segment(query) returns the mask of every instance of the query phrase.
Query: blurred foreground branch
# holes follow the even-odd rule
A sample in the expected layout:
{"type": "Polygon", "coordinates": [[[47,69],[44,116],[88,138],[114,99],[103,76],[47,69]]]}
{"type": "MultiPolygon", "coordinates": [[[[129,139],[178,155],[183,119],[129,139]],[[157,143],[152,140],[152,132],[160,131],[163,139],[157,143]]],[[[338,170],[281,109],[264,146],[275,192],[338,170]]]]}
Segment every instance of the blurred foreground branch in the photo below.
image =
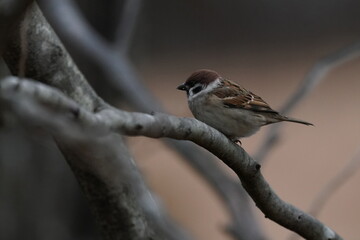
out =
{"type": "Polygon", "coordinates": [[[141,8],[142,2],[142,0],[125,0],[124,3],[122,14],[120,21],[117,26],[118,27],[115,42],[115,48],[117,48],[119,53],[123,54],[127,54],[129,50],[132,37],[134,32],[137,19],[141,8]]]}
{"type": "MultiPolygon", "coordinates": [[[[326,56],[318,61],[310,70],[306,75],[296,91],[285,103],[281,108],[279,112],[285,114],[283,115],[288,115],[289,112],[295,108],[298,103],[309,95],[318,85],[321,81],[325,80],[327,73],[342,64],[355,58],[360,56],[360,42],[356,42],[326,56]]],[[[261,162],[262,162],[269,152],[278,141],[280,136],[279,132],[283,125],[277,124],[273,124],[270,128],[267,133],[265,138],[260,146],[258,151],[254,154],[254,158],[261,162]]]]}
{"type": "MultiPolygon", "coordinates": [[[[189,239],[182,231],[177,228],[156,203],[144,183],[119,134],[108,134],[102,137],[93,135],[81,134],[79,125],[71,128],[56,111],[40,111],[41,107],[36,108],[29,98],[26,104],[20,112],[28,114],[27,122],[34,118],[42,121],[52,119],[52,124],[57,127],[50,131],[55,136],[55,140],[72,169],[90,203],[90,207],[102,229],[103,239],[179,239],[189,239]],[[60,132],[68,132],[74,129],[74,134],[67,135],[60,132]],[[75,134],[77,138],[72,138],[75,134]]],[[[30,76],[59,89],[73,101],[87,111],[92,112],[109,106],[99,98],[88,84],[62,45],[43,18],[34,4],[30,10],[27,32],[28,43],[27,60],[24,67],[26,76],[30,76]]],[[[7,47],[4,58],[11,71],[16,75],[19,70],[19,60],[21,51],[19,37],[19,26],[12,36],[12,41],[7,47]]],[[[25,87],[27,91],[34,90],[33,94],[48,98],[59,96],[59,92],[55,93],[45,91],[41,88],[32,88],[30,84],[25,87]],[[52,96],[43,96],[42,93],[55,94],[52,96]]],[[[2,109],[18,105],[1,103],[2,109]]],[[[51,102],[44,103],[47,107],[51,107],[51,102]]],[[[60,104],[63,98],[58,99],[60,104]]],[[[24,98],[19,96],[19,101],[24,98]]],[[[55,106],[59,106],[54,102],[55,106]]]]}

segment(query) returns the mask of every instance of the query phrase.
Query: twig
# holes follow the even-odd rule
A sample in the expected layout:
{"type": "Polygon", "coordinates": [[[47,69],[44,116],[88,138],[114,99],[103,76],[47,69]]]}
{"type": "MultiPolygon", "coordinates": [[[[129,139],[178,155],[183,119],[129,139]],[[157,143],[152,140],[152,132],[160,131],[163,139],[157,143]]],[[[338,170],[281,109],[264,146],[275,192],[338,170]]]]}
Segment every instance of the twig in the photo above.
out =
{"type": "MultiPolygon", "coordinates": [[[[280,109],[279,113],[280,112],[286,115],[292,110],[307,96],[312,92],[321,81],[325,80],[325,77],[329,71],[333,70],[336,67],[359,56],[360,54],[360,42],[356,42],[332,53],[319,60],[310,70],[306,75],[296,91],[285,103],[280,109]]],[[[254,157],[257,161],[262,162],[268,154],[268,153],[276,144],[279,138],[279,132],[282,125],[274,125],[270,127],[270,128],[266,136],[254,157]]]]}
{"type": "MultiPolygon", "coordinates": [[[[311,204],[309,209],[309,213],[315,217],[319,214],[324,207],[326,203],[337,190],[342,186],[359,170],[360,166],[360,147],[352,158],[341,171],[330,180],[322,189],[317,195],[311,204]]],[[[293,240],[298,239],[298,236],[292,233],[287,240],[293,240]]]]}
{"type": "Polygon", "coordinates": [[[339,173],[332,178],[317,195],[311,204],[308,212],[314,216],[317,216],[325,205],[326,201],[328,201],[335,192],[343,185],[359,170],[360,166],[360,147],[356,152],[354,156],[352,158],[339,173]]]}
{"type": "MultiPolygon", "coordinates": [[[[132,113],[119,110],[112,108],[107,108],[94,114],[78,106],[78,110],[74,113],[73,109],[76,103],[69,99],[61,93],[39,83],[29,82],[25,82],[25,84],[35,84],[34,88],[28,87],[21,87],[21,82],[16,78],[9,78],[1,83],[1,91],[2,101],[9,103],[8,106],[12,106],[11,101],[21,98],[18,96],[35,99],[34,103],[40,102],[45,111],[57,112],[60,105],[61,114],[68,105],[69,109],[70,120],[78,122],[79,126],[97,126],[110,134],[113,132],[134,136],[145,136],[153,138],[168,137],[180,140],[189,140],[203,147],[215,155],[236,173],[246,190],[255,202],[257,206],[268,218],[310,240],[322,240],[343,239],[338,235],[318,220],[293,206],[281,200],[264,179],[260,171],[260,165],[256,162],[240,147],[233,143],[226,137],[216,130],[201,122],[194,119],[184,118],[180,118],[164,114],[158,114],[152,115],[141,113],[132,113]]],[[[44,128],[48,124],[53,124],[52,118],[43,122],[44,128]]],[[[11,109],[16,112],[16,107],[11,109]]],[[[86,127],[84,131],[89,131],[86,127]]]]}
{"type": "Polygon", "coordinates": [[[115,47],[115,48],[119,50],[119,52],[125,55],[129,51],[130,45],[132,39],[136,24],[138,18],[142,3],[142,0],[125,0],[122,13],[120,20],[120,21],[117,26],[118,28],[116,32],[115,47]]]}

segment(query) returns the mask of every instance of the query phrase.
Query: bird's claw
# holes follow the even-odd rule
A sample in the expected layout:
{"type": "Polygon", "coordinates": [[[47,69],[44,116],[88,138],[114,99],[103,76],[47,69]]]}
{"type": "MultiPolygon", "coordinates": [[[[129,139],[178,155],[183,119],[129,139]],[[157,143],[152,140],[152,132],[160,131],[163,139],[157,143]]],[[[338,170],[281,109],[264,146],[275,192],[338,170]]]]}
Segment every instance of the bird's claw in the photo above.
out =
{"type": "Polygon", "coordinates": [[[234,143],[240,146],[242,146],[242,142],[238,139],[236,139],[231,141],[235,142],[234,143]]]}

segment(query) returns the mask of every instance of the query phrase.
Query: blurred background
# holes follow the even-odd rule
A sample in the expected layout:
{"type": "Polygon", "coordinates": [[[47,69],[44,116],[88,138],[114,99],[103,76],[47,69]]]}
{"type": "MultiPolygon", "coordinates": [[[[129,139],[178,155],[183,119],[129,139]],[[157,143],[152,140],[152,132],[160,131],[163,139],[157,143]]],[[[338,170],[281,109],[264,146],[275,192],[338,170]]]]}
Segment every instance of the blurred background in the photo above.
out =
{"type": "MultiPolygon", "coordinates": [[[[360,2],[355,0],[299,1],[244,1],[188,0],[176,1],[155,0],[142,2],[129,53],[139,76],[168,112],[180,116],[192,116],[188,108],[185,93],[175,90],[195,69],[208,68],[218,71],[221,75],[238,83],[259,95],[275,109],[279,109],[282,105],[295,91],[311,67],[320,59],[360,40],[360,2]]],[[[330,180],[340,172],[355,155],[360,146],[360,58],[356,58],[332,69],[321,83],[289,115],[314,123],[314,128],[284,122],[280,141],[267,156],[262,168],[264,176],[280,197],[305,211],[309,210],[312,202],[330,180]]],[[[15,121],[13,125],[2,127],[0,131],[0,239],[99,239],[98,232],[90,216],[87,205],[69,168],[49,136],[40,131],[31,131],[21,128],[15,121]]],[[[128,143],[147,182],[164,204],[172,217],[197,239],[233,239],[223,231],[230,218],[219,198],[202,178],[180,158],[178,154],[168,148],[159,140],[138,137],[129,139],[128,143]]],[[[360,196],[359,187],[360,175],[357,171],[326,203],[318,218],[346,239],[357,239],[360,224],[358,220],[360,196]]],[[[121,17],[122,1],[108,0],[119,3],[120,9],[108,7],[99,0],[93,1],[77,0],[87,19],[108,40],[114,39],[114,33],[108,24],[121,17]]],[[[259,221],[268,239],[288,239],[290,232],[265,218],[257,208],[253,206],[259,221]]],[[[242,140],[242,146],[250,154],[256,153],[269,128],[265,127],[254,136],[242,140]]],[[[229,175],[234,174],[224,166],[229,175]]]]}

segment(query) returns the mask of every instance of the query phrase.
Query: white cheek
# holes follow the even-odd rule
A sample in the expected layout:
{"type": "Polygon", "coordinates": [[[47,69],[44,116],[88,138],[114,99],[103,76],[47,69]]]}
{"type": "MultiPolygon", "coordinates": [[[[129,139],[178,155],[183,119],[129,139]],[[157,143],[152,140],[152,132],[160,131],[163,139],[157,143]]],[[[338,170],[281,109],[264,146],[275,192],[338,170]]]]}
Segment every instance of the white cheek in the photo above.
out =
{"type": "MultiPolygon", "coordinates": [[[[188,100],[191,101],[196,98],[203,95],[209,93],[207,92],[211,92],[214,89],[220,85],[220,80],[219,78],[217,79],[205,87],[205,89],[204,89],[199,92],[195,94],[193,94],[191,90],[189,93],[189,95],[188,100]]],[[[196,86],[200,86],[199,85],[195,85],[192,89],[196,87],[196,86]]]]}

